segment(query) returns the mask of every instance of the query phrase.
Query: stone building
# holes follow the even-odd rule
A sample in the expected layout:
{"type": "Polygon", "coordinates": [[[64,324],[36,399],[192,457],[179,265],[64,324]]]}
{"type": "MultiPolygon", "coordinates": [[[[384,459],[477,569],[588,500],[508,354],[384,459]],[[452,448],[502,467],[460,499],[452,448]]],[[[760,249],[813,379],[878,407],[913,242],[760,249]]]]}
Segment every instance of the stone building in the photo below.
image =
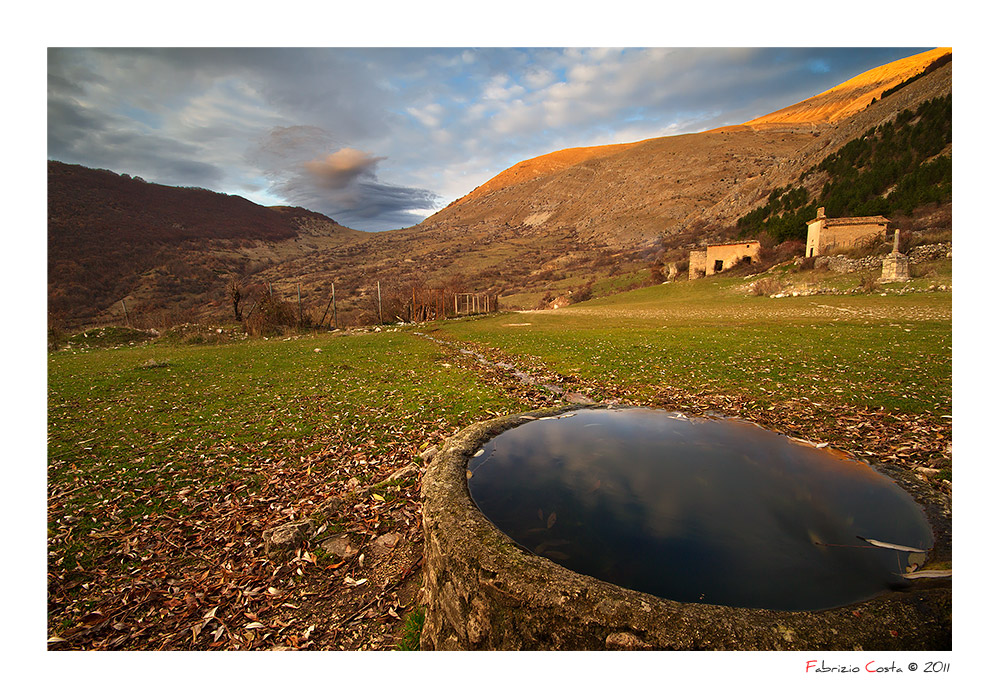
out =
{"type": "Polygon", "coordinates": [[[729,269],[741,261],[752,262],[760,262],[760,243],[756,240],[745,240],[711,245],[703,251],[691,251],[689,259],[689,279],[694,279],[703,275],[708,276],[729,269]]]}
{"type": "Polygon", "coordinates": [[[860,247],[877,240],[885,241],[889,220],[881,216],[863,217],[829,218],[825,217],[825,209],[821,206],[817,211],[817,217],[807,223],[806,257],[810,257],[829,254],[833,250],[841,248],[860,247]]]}

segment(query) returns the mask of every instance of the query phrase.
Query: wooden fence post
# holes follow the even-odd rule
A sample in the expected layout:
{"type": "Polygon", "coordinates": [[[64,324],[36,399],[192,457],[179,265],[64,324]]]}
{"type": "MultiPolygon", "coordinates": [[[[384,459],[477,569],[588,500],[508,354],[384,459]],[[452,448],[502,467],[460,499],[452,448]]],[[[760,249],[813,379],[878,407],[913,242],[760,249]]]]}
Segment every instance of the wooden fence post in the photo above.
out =
{"type": "MultiPolygon", "coordinates": [[[[322,316],[319,324],[321,327],[324,323],[328,312],[332,304],[333,300],[333,295],[331,295],[331,299],[328,303],[327,307],[325,308],[323,316],[322,316]]],[[[332,288],[332,283],[331,286],[332,288]]]]}

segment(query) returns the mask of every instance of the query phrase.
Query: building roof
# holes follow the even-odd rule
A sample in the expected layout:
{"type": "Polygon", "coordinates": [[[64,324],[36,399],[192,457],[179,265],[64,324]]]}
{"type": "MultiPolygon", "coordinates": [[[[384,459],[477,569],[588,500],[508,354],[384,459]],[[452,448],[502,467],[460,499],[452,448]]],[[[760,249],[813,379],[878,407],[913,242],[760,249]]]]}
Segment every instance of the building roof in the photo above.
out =
{"type": "Polygon", "coordinates": [[[818,221],[825,221],[827,226],[866,224],[879,223],[889,223],[889,219],[879,215],[880,216],[858,217],[830,218],[823,217],[815,218],[806,224],[809,225],[818,221]]]}
{"type": "Polygon", "coordinates": [[[710,244],[706,246],[707,248],[714,247],[720,247],[740,245],[753,244],[759,244],[759,240],[753,239],[755,240],[747,240],[733,241],[722,243],[710,244]]]}

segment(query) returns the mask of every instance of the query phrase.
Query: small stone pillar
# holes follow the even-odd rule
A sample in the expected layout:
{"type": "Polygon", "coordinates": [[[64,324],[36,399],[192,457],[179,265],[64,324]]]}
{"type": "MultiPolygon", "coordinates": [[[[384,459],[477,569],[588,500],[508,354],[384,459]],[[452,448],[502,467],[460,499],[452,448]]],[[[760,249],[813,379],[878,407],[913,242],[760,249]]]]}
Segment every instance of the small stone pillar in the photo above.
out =
{"type": "Polygon", "coordinates": [[[891,282],[908,281],[910,278],[908,267],[909,260],[907,256],[899,252],[899,246],[900,232],[897,228],[894,235],[894,241],[893,250],[884,260],[880,282],[891,282]]]}
{"type": "Polygon", "coordinates": [[[689,260],[688,279],[693,280],[705,276],[707,261],[707,250],[696,250],[690,252],[689,260]]]}

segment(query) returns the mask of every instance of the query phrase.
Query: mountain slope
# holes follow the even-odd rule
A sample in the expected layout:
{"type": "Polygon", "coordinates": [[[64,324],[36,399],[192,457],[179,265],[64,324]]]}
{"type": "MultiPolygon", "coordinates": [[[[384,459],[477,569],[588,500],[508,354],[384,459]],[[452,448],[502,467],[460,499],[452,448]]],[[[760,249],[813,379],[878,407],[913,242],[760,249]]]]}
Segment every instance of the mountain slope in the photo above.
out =
{"type": "MultiPolygon", "coordinates": [[[[344,274],[359,288],[389,279],[406,291],[412,286],[437,286],[460,277],[466,288],[500,295],[511,303],[535,304],[546,292],[556,295],[582,287],[589,281],[644,264],[666,247],[698,244],[732,234],[739,219],[766,202],[776,187],[807,186],[811,197],[819,196],[827,179],[815,169],[832,154],[873,127],[885,123],[931,99],[951,94],[951,67],[948,63],[850,116],[831,124],[769,124],[761,128],[741,125],[704,133],[648,140],[613,150],[594,149],[584,160],[520,181],[511,176],[508,184],[455,203],[413,228],[374,235],[368,253],[353,259],[348,267],[322,252],[312,260],[317,271],[306,276],[312,282],[344,274]]],[[[290,264],[282,272],[296,274],[290,264]]]]}
{"type": "Polygon", "coordinates": [[[935,96],[950,94],[951,64],[945,65],[881,100],[872,98],[909,79],[951,52],[942,48],[874,70],[797,105],[745,124],[702,133],[653,139],[608,150],[595,149],[582,155],[592,156],[576,162],[554,158],[557,154],[532,159],[532,167],[513,166],[474,192],[432,216],[416,227],[416,232],[435,231],[440,235],[510,234],[513,230],[538,237],[567,231],[578,242],[626,249],[653,243],[663,235],[674,236],[698,219],[724,228],[765,199],[773,188],[785,185],[873,124],[893,118],[898,111],[935,96]],[[869,106],[857,112],[859,100],[869,106]]]}
{"type": "Polygon", "coordinates": [[[550,174],[593,158],[611,154],[632,147],[636,143],[581,147],[565,149],[520,162],[496,176],[455,202],[460,203],[475,199],[497,190],[543,175],[550,174]]]}
{"type": "Polygon", "coordinates": [[[276,262],[303,256],[325,245],[339,245],[367,235],[344,228],[324,216],[296,207],[262,207],[242,198],[195,188],[169,187],[110,172],[50,161],[48,167],[48,303],[50,318],[72,326],[112,318],[119,313],[122,299],[128,308],[140,305],[151,321],[183,320],[187,311],[201,305],[212,305],[226,275],[242,275],[263,269],[276,262]]]}
{"type": "Polygon", "coordinates": [[[936,62],[951,55],[951,48],[938,48],[875,68],[815,96],[791,106],[747,122],[745,125],[753,127],[772,124],[834,123],[851,116],[865,109],[884,92],[917,75],[936,62]]]}
{"type": "Polygon", "coordinates": [[[378,282],[384,300],[396,298],[398,308],[421,287],[474,290],[508,297],[565,292],[672,247],[727,237],[739,219],[763,204],[776,188],[805,187],[816,198],[827,180],[817,167],[845,144],[930,99],[951,94],[950,52],[944,48],[876,69],[792,107],[743,124],[700,133],[555,152],[519,163],[413,228],[369,234],[347,229],[316,213],[284,207],[259,207],[241,199],[193,189],[163,187],[100,171],[50,164],[49,314],[67,325],[122,321],[121,299],[158,325],[170,320],[233,317],[223,293],[227,276],[238,275],[269,284],[284,300],[298,300],[319,319],[335,283],[342,320],[370,319],[378,282]]]}
{"type": "MultiPolygon", "coordinates": [[[[757,130],[778,124],[783,126],[798,125],[831,124],[847,118],[863,110],[884,92],[912,78],[937,62],[951,56],[951,48],[938,48],[875,68],[815,96],[801,102],[747,122],[743,125],[757,130]]],[[[455,202],[451,206],[463,204],[497,191],[541,176],[553,174],[588,160],[613,155],[640,145],[663,141],[665,139],[651,139],[640,142],[568,149],[554,152],[517,163],[455,202]]],[[[740,127],[723,127],[708,133],[738,131],[740,127]]]]}

